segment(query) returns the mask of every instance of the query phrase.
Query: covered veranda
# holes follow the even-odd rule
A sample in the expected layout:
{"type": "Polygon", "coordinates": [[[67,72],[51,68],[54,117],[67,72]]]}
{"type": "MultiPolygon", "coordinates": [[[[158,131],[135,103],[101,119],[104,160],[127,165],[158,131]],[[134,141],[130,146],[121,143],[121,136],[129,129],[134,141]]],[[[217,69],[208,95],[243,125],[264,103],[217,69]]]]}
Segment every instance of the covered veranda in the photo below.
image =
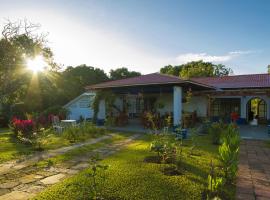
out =
{"type": "MultiPolygon", "coordinates": [[[[111,91],[116,97],[114,108],[114,115],[119,115],[124,113],[128,119],[128,125],[132,124],[134,128],[143,126],[142,118],[145,112],[153,112],[161,118],[171,115],[173,125],[178,126],[182,124],[183,103],[186,101],[190,93],[208,90],[214,90],[214,87],[206,85],[194,81],[179,79],[181,78],[176,77],[156,73],[117,81],[106,82],[101,84],[90,86],[86,89],[93,91],[111,91]]],[[[106,103],[104,99],[99,102],[98,120],[104,120],[113,113],[106,112],[106,103]]]]}

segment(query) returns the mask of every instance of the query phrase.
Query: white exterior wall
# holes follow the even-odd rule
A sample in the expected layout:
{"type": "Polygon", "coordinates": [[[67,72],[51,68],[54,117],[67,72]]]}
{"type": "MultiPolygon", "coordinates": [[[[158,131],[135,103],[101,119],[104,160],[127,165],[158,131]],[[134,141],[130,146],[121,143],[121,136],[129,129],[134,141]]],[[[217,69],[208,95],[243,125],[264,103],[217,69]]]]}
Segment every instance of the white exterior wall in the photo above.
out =
{"type": "Polygon", "coordinates": [[[161,113],[159,114],[164,115],[165,113],[169,113],[173,112],[173,95],[168,93],[164,94],[163,94],[157,98],[157,101],[162,101],[160,102],[164,103],[164,108],[159,109],[161,108],[156,109],[161,113]]]}
{"type": "MultiPolygon", "coordinates": [[[[196,97],[192,97],[189,103],[183,103],[183,111],[186,112],[190,112],[197,111],[198,118],[199,117],[206,117],[207,115],[207,108],[208,104],[207,97],[201,96],[194,96],[196,97]]],[[[158,101],[162,101],[165,105],[164,108],[160,109],[158,109],[158,112],[160,112],[162,116],[163,115],[167,112],[168,113],[173,112],[173,95],[171,94],[163,94],[162,96],[158,97],[158,101]]]]}
{"type": "Polygon", "coordinates": [[[203,96],[193,96],[192,98],[191,96],[190,102],[187,102],[183,104],[183,111],[186,112],[192,112],[196,111],[198,117],[206,117],[207,115],[207,110],[208,102],[207,97],[203,96]]]}
{"type": "Polygon", "coordinates": [[[70,119],[79,120],[81,115],[84,118],[92,118],[93,116],[93,110],[91,107],[91,106],[94,96],[85,95],[75,101],[71,103],[64,107],[69,110],[70,114],[69,112],[68,118],[70,119]]]}

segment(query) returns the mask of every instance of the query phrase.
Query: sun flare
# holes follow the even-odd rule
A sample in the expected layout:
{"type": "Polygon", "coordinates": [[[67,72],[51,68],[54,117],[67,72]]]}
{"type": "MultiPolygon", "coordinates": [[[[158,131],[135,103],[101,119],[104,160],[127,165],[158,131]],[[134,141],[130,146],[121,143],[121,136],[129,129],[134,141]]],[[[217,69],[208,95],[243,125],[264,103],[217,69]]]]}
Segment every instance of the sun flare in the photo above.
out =
{"type": "Polygon", "coordinates": [[[31,70],[36,73],[39,72],[44,71],[44,70],[46,66],[46,62],[45,62],[43,57],[41,56],[37,56],[33,59],[28,59],[27,62],[27,67],[30,71],[31,70]]]}

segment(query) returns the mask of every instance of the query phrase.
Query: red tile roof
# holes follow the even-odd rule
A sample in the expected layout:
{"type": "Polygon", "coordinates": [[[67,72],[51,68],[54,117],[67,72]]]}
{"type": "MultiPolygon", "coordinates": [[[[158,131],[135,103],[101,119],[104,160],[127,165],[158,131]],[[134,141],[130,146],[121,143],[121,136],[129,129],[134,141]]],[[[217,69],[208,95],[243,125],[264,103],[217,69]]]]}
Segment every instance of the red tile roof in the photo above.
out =
{"type": "Polygon", "coordinates": [[[209,86],[202,83],[197,83],[194,81],[188,80],[184,80],[176,76],[173,76],[164,74],[156,73],[151,73],[153,74],[149,74],[135,77],[118,80],[105,82],[103,83],[92,85],[86,87],[87,90],[96,89],[106,88],[119,87],[133,86],[144,85],[161,85],[175,83],[175,84],[188,83],[205,87],[210,88],[213,86],[209,86]]]}
{"type": "Polygon", "coordinates": [[[251,88],[265,88],[270,87],[270,74],[249,74],[247,75],[236,75],[232,76],[216,77],[192,78],[191,80],[199,82],[208,85],[214,86],[218,88],[224,89],[251,88]]]}
{"type": "Polygon", "coordinates": [[[193,78],[189,80],[182,79],[176,76],[167,75],[158,73],[154,73],[131,78],[122,79],[120,80],[110,81],[98,84],[92,85],[86,87],[87,90],[107,88],[118,87],[134,86],[145,85],[162,85],[175,83],[176,84],[187,83],[202,86],[208,88],[232,89],[243,88],[265,88],[270,87],[270,74],[260,74],[238,75],[233,76],[215,77],[211,77],[193,78]]]}

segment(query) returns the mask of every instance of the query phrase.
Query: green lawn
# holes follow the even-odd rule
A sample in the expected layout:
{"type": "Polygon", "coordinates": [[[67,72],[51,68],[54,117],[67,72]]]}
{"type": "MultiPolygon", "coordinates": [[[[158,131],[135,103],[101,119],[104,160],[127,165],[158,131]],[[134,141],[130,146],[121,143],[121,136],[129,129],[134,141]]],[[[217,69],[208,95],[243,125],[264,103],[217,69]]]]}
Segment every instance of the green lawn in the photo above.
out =
{"type": "Polygon", "coordinates": [[[70,160],[74,158],[79,156],[83,156],[88,153],[95,149],[103,147],[109,144],[112,144],[121,140],[123,140],[130,136],[132,134],[126,133],[114,133],[114,136],[110,138],[106,139],[94,144],[91,144],[80,147],[70,150],[67,152],[63,154],[44,160],[37,163],[36,162],[36,166],[41,167],[45,167],[49,165],[51,166],[53,165],[60,164],[68,160],[70,160]]]}
{"type": "Polygon", "coordinates": [[[23,155],[31,154],[33,152],[33,148],[29,145],[25,145],[20,142],[15,138],[13,137],[13,133],[8,130],[0,130],[4,132],[0,132],[0,163],[4,162],[5,161],[17,158],[23,155]]]}
{"type": "MultiPolygon", "coordinates": [[[[161,164],[144,162],[145,157],[155,155],[155,153],[149,151],[149,146],[152,136],[146,135],[120,152],[102,161],[102,163],[110,165],[110,166],[107,172],[107,177],[102,194],[104,199],[176,199],[202,199],[202,194],[207,184],[207,178],[210,168],[209,164],[212,159],[217,165],[217,157],[218,147],[212,144],[207,136],[199,136],[198,141],[199,145],[196,151],[197,156],[189,156],[191,142],[189,141],[184,142],[184,172],[182,175],[172,176],[168,176],[163,174],[162,170],[166,167],[170,166],[170,164],[161,164]]],[[[91,191],[91,179],[87,175],[89,169],[83,171],[79,174],[49,188],[36,197],[37,200],[72,199],[91,199],[92,192],[91,191]]],[[[233,197],[235,190],[233,186],[227,189],[233,197]]]]}
{"type": "MultiPolygon", "coordinates": [[[[2,163],[9,160],[21,158],[19,157],[30,154],[36,151],[36,147],[32,145],[27,145],[22,143],[22,142],[15,138],[13,133],[8,129],[0,129],[0,163],[2,163]]],[[[47,130],[42,133],[40,141],[42,149],[45,150],[54,149],[74,144],[74,143],[69,140],[62,135],[64,134],[58,134],[54,132],[51,130],[47,130]]],[[[76,142],[82,142],[89,139],[98,137],[102,135],[103,134],[89,134],[85,133],[81,139],[76,142]]]]}

